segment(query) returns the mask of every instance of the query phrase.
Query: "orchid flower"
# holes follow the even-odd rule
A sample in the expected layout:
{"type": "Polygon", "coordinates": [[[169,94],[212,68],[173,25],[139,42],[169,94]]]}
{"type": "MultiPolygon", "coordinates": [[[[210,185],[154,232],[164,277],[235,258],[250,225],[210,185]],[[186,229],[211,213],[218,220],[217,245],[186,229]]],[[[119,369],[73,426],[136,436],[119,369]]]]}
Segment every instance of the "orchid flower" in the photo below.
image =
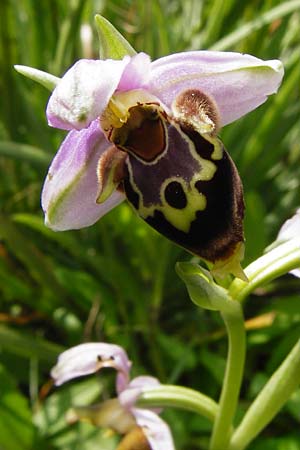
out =
{"type": "Polygon", "coordinates": [[[130,381],[129,377],[131,366],[131,362],[123,348],[117,345],[104,343],[85,343],[67,350],[60,355],[56,366],[52,369],[51,374],[57,386],[77,377],[88,375],[96,372],[104,368],[113,368],[117,371],[116,384],[116,390],[118,398],[105,401],[99,405],[95,405],[89,408],[75,408],[68,416],[70,420],[87,419],[96,425],[111,428],[125,436],[119,445],[118,450],[129,449],[137,440],[144,443],[144,448],[155,450],[174,450],[174,445],[168,425],[161,419],[156,411],[137,407],[135,404],[144,389],[157,387],[160,383],[156,378],[149,376],[138,376],[130,381]]]}
{"type": "Polygon", "coordinates": [[[152,62],[147,54],[141,53],[118,60],[80,60],[66,72],[52,93],[47,108],[48,125],[69,131],[51,165],[43,188],[42,201],[46,224],[54,230],[77,229],[91,225],[126,198],[145,221],[159,232],[212,265],[216,272],[228,272],[240,277],[244,277],[240,264],[244,247],[243,224],[244,206],[242,184],[235,166],[217,135],[220,127],[236,120],[265,102],[268,96],[276,92],[283,76],[282,63],[277,60],[263,61],[253,56],[231,52],[194,51],[170,55],[152,62]]]}

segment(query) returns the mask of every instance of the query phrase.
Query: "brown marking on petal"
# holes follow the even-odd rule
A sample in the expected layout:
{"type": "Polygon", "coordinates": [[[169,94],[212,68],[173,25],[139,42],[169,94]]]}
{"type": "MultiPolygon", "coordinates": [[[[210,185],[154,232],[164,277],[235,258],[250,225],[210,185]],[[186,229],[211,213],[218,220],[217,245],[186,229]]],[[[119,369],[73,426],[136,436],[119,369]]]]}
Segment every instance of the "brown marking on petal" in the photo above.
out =
{"type": "Polygon", "coordinates": [[[118,127],[111,126],[109,129],[104,129],[107,139],[121,150],[130,153],[147,162],[151,162],[165,150],[166,144],[165,128],[163,122],[165,119],[165,114],[156,103],[139,103],[129,108],[128,113],[128,117],[122,126],[118,127]]]}
{"type": "Polygon", "coordinates": [[[125,436],[121,441],[118,446],[116,450],[151,450],[151,447],[141,427],[136,426],[135,428],[134,428],[127,434],[125,436]]]}
{"type": "Polygon", "coordinates": [[[219,112],[216,104],[213,98],[199,90],[195,89],[188,89],[177,96],[172,106],[174,117],[182,123],[190,124],[196,131],[203,134],[207,133],[215,136],[220,126],[219,112]]]}
{"type": "Polygon", "coordinates": [[[123,146],[127,150],[132,153],[138,156],[142,159],[146,161],[152,161],[159,155],[164,151],[166,143],[165,136],[165,131],[161,119],[151,120],[145,119],[141,126],[129,132],[128,137],[126,141],[123,146]]]}
{"type": "Polygon", "coordinates": [[[113,191],[119,187],[124,177],[124,167],[127,156],[126,153],[113,146],[112,146],[103,153],[99,159],[98,163],[97,172],[98,179],[99,185],[99,192],[97,200],[97,203],[101,203],[105,201],[113,192],[113,191]]]}

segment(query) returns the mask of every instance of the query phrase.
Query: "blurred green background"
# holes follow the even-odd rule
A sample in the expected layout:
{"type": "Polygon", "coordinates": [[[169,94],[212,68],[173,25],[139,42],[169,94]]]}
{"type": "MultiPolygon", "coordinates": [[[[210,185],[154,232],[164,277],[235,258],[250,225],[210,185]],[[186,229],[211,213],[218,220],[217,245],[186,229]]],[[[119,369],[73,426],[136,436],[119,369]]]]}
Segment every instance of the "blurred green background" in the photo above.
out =
{"type": "MultiPolygon", "coordinates": [[[[113,449],[117,438],[86,424],[65,425],[64,413],[72,403],[87,404],[111,393],[113,379],[105,376],[95,377],[55,390],[51,387],[49,372],[61,350],[85,341],[105,341],[124,345],[134,363],[133,374],[153,374],[163,382],[183,384],[198,389],[218,400],[225,362],[227,343],[223,324],[217,314],[198,309],[189,301],[184,286],[175,273],[174,265],[177,260],[190,260],[188,254],[150,229],[123,203],[93,227],[75,232],[55,233],[44,227],[40,201],[40,193],[47,168],[64,135],[61,131],[48,128],[44,112],[49,93],[40,86],[18,75],[13,69],[13,64],[32,66],[60,76],[80,57],[97,58],[98,44],[93,15],[100,13],[113,23],[137,50],[149,53],[153,59],[171,53],[194,49],[230,50],[252,54],[263,59],[282,59],[287,73],[278,95],[272,97],[262,107],[224,129],[220,135],[238,167],[244,184],[246,203],[245,231],[247,240],[245,265],[255,259],[274,239],[280,226],[300,204],[300,1],[180,0],[2,0],[0,4],[0,172],[0,450],[74,450],[113,449]]],[[[300,335],[300,280],[286,276],[254,293],[245,304],[248,333],[248,354],[239,415],[243,412],[300,335]]],[[[251,446],[251,450],[300,450],[300,390],[291,399],[277,418],[251,446]]],[[[211,426],[207,421],[188,413],[168,409],[163,415],[171,425],[178,450],[206,449],[211,426]]]]}

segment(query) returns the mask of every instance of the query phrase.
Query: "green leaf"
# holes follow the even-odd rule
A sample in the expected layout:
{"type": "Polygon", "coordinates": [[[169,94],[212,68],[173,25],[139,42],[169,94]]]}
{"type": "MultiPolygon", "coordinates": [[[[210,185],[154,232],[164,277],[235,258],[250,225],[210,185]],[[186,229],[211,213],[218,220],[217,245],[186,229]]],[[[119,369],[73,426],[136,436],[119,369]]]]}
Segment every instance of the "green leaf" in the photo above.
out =
{"type": "Polygon", "coordinates": [[[95,17],[96,27],[98,33],[100,45],[99,55],[100,53],[100,59],[122,59],[126,55],[134,56],[136,52],[126,39],[123,37],[109,21],[100,15],[97,14],[95,17]]]}
{"type": "Polygon", "coordinates": [[[234,433],[231,442],[232,448],[246,448],[249,443],[267,426],[288,400],[299,385],[300,381],[300,339],[296,344],[282,363],[267,382],[249,408],[242,421],[234,433]]]}
{"type": "Polygon", "coordinates": [[[229,295],[225,289],[215,283],[212,276],[209,271],[206,270],[196,264],[187,262],[178,262],[176,265],[176,269],[177,273],[186,285],[191,299],[196,305],[206,309],[218,311],[224,311],[231,309],[229,303],[233,303],[229,295]]]}
{"type": "Polygon", "coordinates": [[[286,405],[286,409],[293,418],[294,418],[297,422],[299,418],[300,404],[300,389],[297,389],[292,395],[288,401],[286,405]]]}
{"type": "MultiPolygon", "coordinates": [[[[252,233],[258,223],[263,224],[265,220],[266,214],[265,207],[260,195],[255,191],[253,190],[246,193],[245,197],[246,207],[247,214],[246,214],[244,223],[246,242],[246,261],[249,262],[255,259],[260,256],[267,244],[266,227],[261,225],[260,229],[260,233],[252,233]]],[[[243,263],[246,265],[246,262],[243,263]]]]}
{"type": "Polygon", "coordinates": [[[299,432],[291,434],[287,432],[285,436],[277,437],[264,437],[257,441],[251,446],[251,450],[300,450],[299,432]]]}
{"type": "Polygon", "coordinates": [[[51,441],[55,449],[66,450],[104,450],[113,450],[117,449],[118,435],[109,433],[106,429],[99,429],[88,423],[81,422],[71,427],[71,426],[62,433],[55,436],[51,441]]]}
{"type": "Polygon", "coordinates": [[[89,423],[80,422],[73,425],[67,422],[66,417],[67,412],[73,407],[92,404],[98,402],[103,388],[101,382],[98,377],[94,377],[83,381],[78,381],[74,384],[68,384],[58,389],[41,404],[37,410],[34,417],[34,421],[41,435],[56,448],[63,450],[92,450],[97,448],[108,450],[112,450],[116,448],[116,436],[107,435],[106,431],[98,428],[89,423]]]}
{"type": "Polygon", "coordinates": [[[15,256],[19,260],[27,267],[32,276],[40,285],[45,286],[54,290],[61,295],[66,295],[65,291],[60,284],[53,273],[53,268],[51,262],[43,256],[43,255],[36,245],[24,236],[26,236],[18,226],[14,225],[11,219],[4,215],[0,215],[0,237],[6,242],[7,246],[15,256]]]}
{"type": "Polygon", "coordinates": [[[186,370],[190,370],[195,368],[197,363],[196,357],[194,353],[191,348],[187,349],[185,343],[175,336],[170,336],[162,333],[158,333],[157,340],[161,349],[163,350],[167,358],[169,358],[172,362],[173,367],[183,363],[186,370]]]}
{"type": "Polygon", "coordinates": [[[237,29],[220,40],[210,47],[210,50],[224,51],[232,48],[232,46],[241,41],[252,33],[273,22],[295,11],[299,10],[300,4],[300,0],[290,0],[279,4],[259,16],[255,15],[255,19],[242,25],[237,27],[237,29]]]}
{"type": "Polygon", "coordinates": [[[39,408],[36,412],[34,421],[38,427],[41,434],[48,437],[61,432],[68,426],[65,417],[66,414],[69,409],[75,406],[86,406],[98,400],[102,391],[102,385],[96,377],[93,378],[72,384],[68,384],[62,388],[58,388],[39,408]]]}
{"type": "Polygon", "coordinates": [[[63,347],[46,340],[40,337],[36,338],[25,333],[20,331],[11,329],[4,325],[0,325],[0,348],[5,350],[15,355],[26,358],[36,357],[44,361],[54,363],[59,353],[61,353],[64,349],[63,347]]]}
{"type": "Polygon", "coordinates": [[[0,384],[1,388],[0,393],[0,446],[1,450],[32,450],[35,437],[35,429],[31,421],[31,413],[27,402],[25,398],[17,389],[12,380],[12,376],[6,372],[3,366],[0,365],[0,384]]]}
{"type": "Polygon", "coordinates": [[[222,386],[225,371],[226,363],[225,358],[221,356],[216,354],[215,352],[207,350],[208,349],[203,348],[200,353],[201,357],[201,361],[204,367],[206,367],[210,373],[217,382],[219,386],[222,386]]]}
{"type": "Polygon", "coordinates": [[[17,160],[26,161],[39,167],[47,167],[50,163],[52,158],[50,154],[47,153],[41,149],[33,146],[16,142],[8,141],[2,141],[0,144],[0,155],[8,157],[17,160]]]}

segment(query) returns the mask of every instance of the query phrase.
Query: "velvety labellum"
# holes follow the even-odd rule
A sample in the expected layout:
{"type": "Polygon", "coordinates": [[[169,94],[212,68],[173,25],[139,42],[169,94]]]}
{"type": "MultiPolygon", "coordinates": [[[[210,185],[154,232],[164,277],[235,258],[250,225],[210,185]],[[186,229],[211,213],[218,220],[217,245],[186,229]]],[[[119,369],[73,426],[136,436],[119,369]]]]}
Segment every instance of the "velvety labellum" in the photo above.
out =
{"type": "MultiPolygon", "coordinates": [[[[143,219],[159,232],[195,254],[211,262],[228,259],[235,251],[238,243],[243,242],[243,228],[242,223],[244,210],[243,195],[241,182],[234,164],[218,138],[214,137],[206,138],[195,131],[192,127],[178,123],[174,120],[161,118],[155,119],[163,124],[165,133],[165,147],[157,149],[157,158],[150,162],[141,158],[141,148],[137,156],[131,149],[126,164],[125,178],[123,182],[127,198],[143,219]]],[[[149,147],[149,143],[155,140],[152,135],[146,134],[140,140],[140,146],[149,147]]],[[[134,140],[135,131],[131,131],[130,140],[134,140]]]]}
{"type": "Polygon", "coordinates": [[[100,201],[120,178],[116,174],[122,174],[122,183],[127,199],[142,218],[151,226],[166,237],[207,261],[214,264],[214,270],[224,273],[230,272],[244,279],[240,264],[243,254],[243,223],[244,208],[242,184],[234,164],[221,142],[216,136],[218,125],[218,114],[212,100],[199,91],[189,90],[180,95],[173,104],[174,117],[170,117],[156,102],[138,102],[127,108],[125,116],[122,108],[116,109],[119,98],[115,100],[114,109],[122,119],[119,126],[117,115],[113,124],[109,127],[110,109],[104,116],[107,125],[107,138],[115,145],[117,153],[110,153],[99,161],[98,176],[102,190],[99,196],[100,201]],[[115,172],[109,178],[105,175],[107,170],[115,172]]]}

